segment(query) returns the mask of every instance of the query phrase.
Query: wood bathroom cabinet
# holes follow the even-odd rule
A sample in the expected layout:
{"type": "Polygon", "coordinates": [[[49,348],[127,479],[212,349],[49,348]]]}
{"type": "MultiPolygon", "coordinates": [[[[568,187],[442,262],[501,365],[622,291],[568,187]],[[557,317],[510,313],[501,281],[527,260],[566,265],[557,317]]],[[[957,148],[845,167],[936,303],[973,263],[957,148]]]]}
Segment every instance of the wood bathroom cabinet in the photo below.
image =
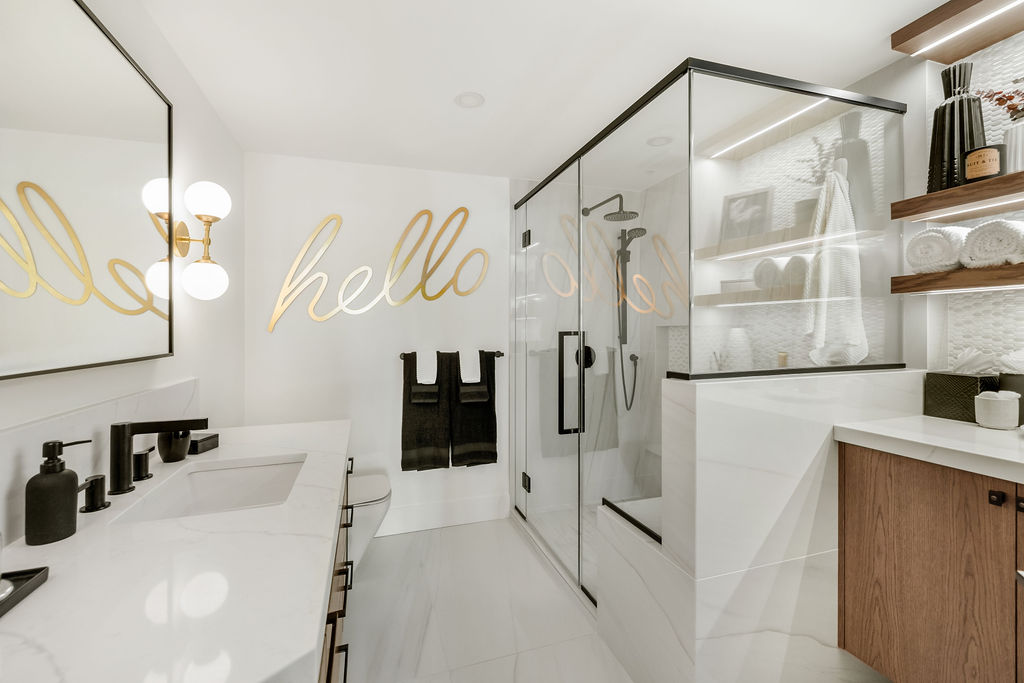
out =
{"type": "Polygon", "coordinates": [[[839,455],[839,645],[896,683],[1024,683],[1024,587],[1018,586],[1015,570],[1024,567],[1024,511],[1024,485],[844,443],[839,455]]]}

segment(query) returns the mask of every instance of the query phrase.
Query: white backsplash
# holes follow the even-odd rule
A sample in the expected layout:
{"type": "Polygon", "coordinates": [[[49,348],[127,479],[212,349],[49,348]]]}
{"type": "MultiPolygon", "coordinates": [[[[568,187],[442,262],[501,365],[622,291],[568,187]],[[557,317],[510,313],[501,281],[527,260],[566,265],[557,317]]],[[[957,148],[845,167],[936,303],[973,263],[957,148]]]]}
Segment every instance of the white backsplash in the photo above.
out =
{"type": "MultiPolygon", "coordinates": [[[[4,503],[0,508],[0,530],[6,543],[24,535],[25,486],[29,478],[39,472],[42,443],[53,440],[69,441],[92,438],[92,443],[68,448],[63,455],[68,468],[76,472],[80,482],[92,474],[109,474],[109,425],[124,421],[175,419],[185,417],[198,417],[198,382],[193,378],[174,384],[133,394],[0,431],[0,494],[4,503]]],[[[155,435],[141,435],[135,441],[136,450],[155,443],[155,435]]],[[[116,496],[110,501],[115,505],[120,502],[116,496]]]]}

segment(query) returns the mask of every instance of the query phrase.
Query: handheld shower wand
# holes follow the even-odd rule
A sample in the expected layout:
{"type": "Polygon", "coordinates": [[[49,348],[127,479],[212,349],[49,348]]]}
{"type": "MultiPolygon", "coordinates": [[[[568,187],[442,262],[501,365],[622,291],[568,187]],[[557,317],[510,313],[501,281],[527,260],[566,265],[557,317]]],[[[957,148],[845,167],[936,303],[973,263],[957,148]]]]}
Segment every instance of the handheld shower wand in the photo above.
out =
{"type": "MultiPolygon", "coordinates": [[[[616,279],[618,302],[618,338],[620,365],[620,375],[622,384],[624,403],[627,411],[631,410],[635,397],[639,357],[635,354],[630,354],[630,360],[633,366],[633,378],[631,390],[627,398],[626,393],[626,386],[624,368],[623,347],[628,341],[628,308],[626,303],[625,288],[628,281],[628,264],[630,260],[630,252],[628,248],[632,241],[646,235],[646,229],[639,227],[628,230],[621,230],[619,236],[620,246],[616,254],[616,279]]],[[[623,212],[631,213],[635,216],[639,215],[634,212],[623,212]]]]}

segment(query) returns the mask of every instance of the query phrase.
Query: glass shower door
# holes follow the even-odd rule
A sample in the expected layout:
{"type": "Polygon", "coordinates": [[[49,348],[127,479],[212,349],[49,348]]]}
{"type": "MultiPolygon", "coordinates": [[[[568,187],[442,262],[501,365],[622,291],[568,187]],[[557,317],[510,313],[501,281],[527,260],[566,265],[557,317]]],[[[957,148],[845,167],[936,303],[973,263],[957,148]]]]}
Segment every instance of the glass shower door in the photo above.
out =
{"type": "Polygon", "coordinates": [[[572,166],[517,210],[516,220],[523,246],[517,260],[516,293],[516,346],[524,376],[517,376],[516,429],[517,504],[525,497],[520,511],[573,578],[579,580],[580,537],[579,476],[580,389],[581,376],[576,360],[582,343],[580,334],[578,230],[579,190],[577,165],[572,166]]]}

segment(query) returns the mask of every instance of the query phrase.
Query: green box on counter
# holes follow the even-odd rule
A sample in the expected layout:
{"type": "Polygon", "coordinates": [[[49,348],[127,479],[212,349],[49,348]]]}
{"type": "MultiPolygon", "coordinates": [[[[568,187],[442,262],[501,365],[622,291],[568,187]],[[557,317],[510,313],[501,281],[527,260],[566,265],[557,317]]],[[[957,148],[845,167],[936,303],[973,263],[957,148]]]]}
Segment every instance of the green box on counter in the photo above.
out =
{"type": "Polygon", "coordinates": [[[927,372],[925,378],[923,415],[969,422],[976,422],[974,398],[983,391],[999,391],[999,376],[995,374],[963,374],[948,372],[927,372]]]}

